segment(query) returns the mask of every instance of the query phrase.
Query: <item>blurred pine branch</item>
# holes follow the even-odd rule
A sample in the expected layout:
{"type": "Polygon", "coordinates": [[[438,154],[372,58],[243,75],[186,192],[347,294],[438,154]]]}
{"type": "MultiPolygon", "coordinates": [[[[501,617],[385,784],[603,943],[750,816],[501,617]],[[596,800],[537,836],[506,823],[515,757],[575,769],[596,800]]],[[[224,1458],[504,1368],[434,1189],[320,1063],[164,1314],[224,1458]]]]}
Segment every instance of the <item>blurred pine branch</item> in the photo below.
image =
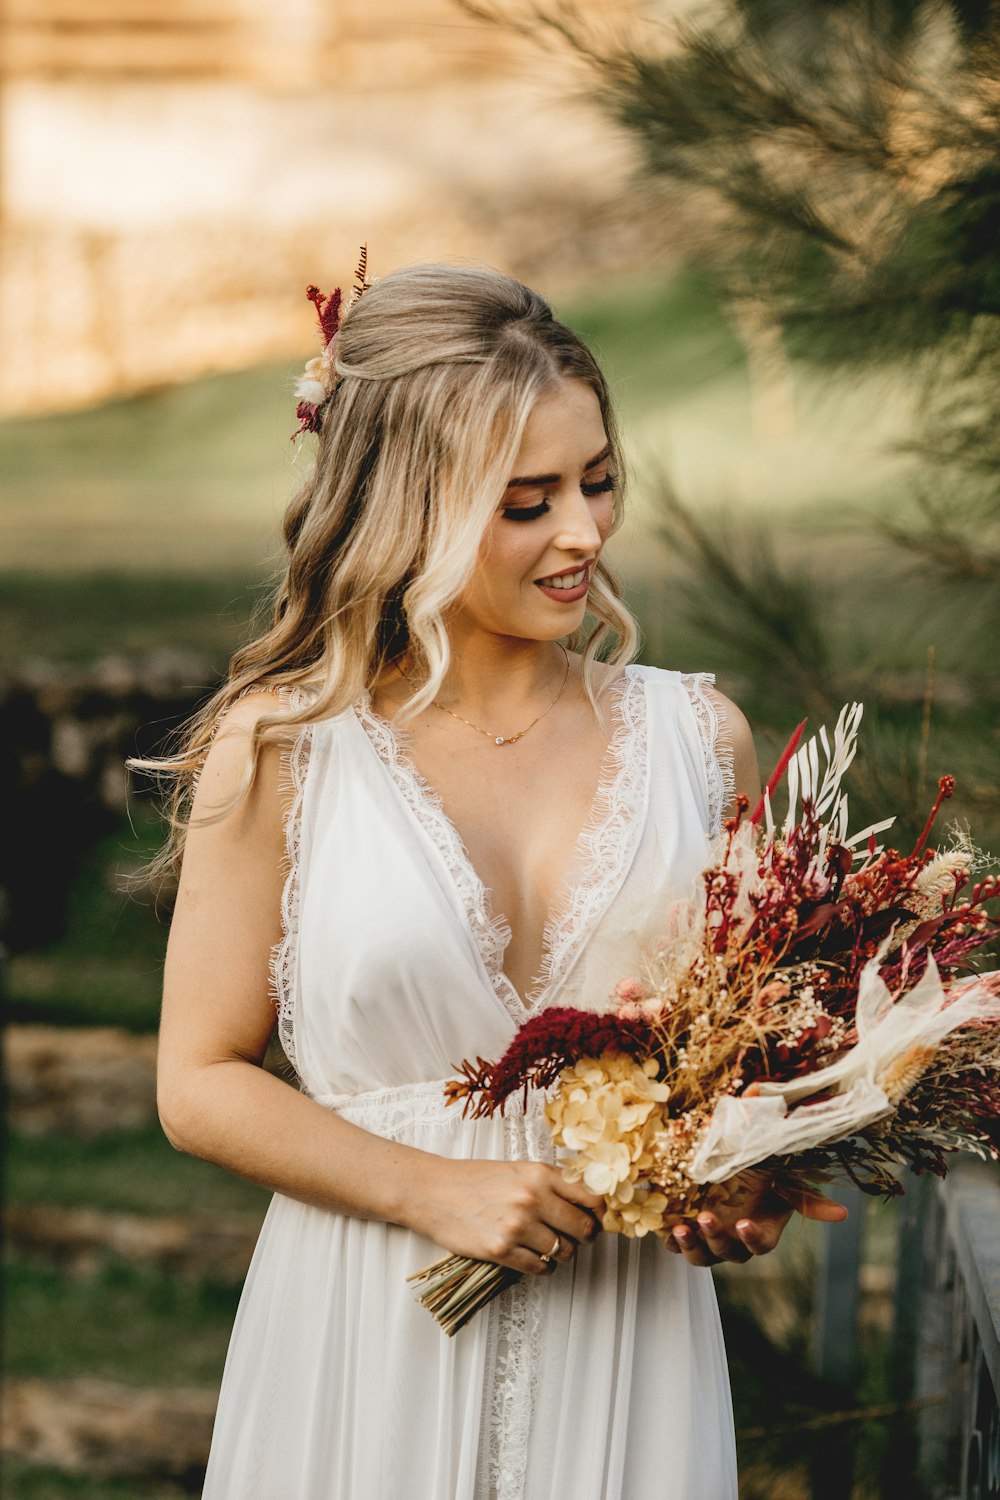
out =
{"type": "Polygon", "coordinates": [[[657,489],[657,509],[661,532],[684,569],[675,586],[693,626],[734,653],[743,670],[754,676],[765,662],[770,675],[811,712],[827,714],[843,699],[842,685],[833,665],[829,630],[824,621],[825,589],[809,569],[782,565],[777,558],[770,532],[765,524],[715,512],[702,518],[683,504],[667,478],[661,476],[657,489]]]}

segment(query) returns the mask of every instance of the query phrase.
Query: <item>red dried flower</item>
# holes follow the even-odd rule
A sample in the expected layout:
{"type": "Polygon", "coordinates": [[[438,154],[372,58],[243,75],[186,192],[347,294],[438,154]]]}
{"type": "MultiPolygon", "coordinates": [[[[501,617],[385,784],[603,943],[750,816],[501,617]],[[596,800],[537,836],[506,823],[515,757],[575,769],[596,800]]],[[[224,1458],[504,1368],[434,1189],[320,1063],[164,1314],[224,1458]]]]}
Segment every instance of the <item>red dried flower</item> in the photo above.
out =
{"type": "Polygon", "coordinates": [[[299,421],[300,425],[292,435],[293,439],[305,432],[318,432],[321,428],[322,424],[321,407],[312,403],[301,401],[297,404],[295,414],[299,421]]]}
{"type": "Polygon", "coordinates": [[[310,285],[306,292],[307,299],[314,304],[324,347],[326,347],[339,330],[342,301],[342,292],[339,286],[328,296],[323,295],[315,285],[310,285]]]}
{"type": "Polygon", "coordinates": [[[612,1013],[583,1011],[570,1007],[553,1007],[531,1018],[521,1027],[501,1058],[495,1064],[478,1057],[474,1065],[466,1061],[460,1066],[461,1079],[449,1083],[446,1092],[450,1102],[463,1101],[463,1114],[480,1117],[502,1112],[505,1101],[515,1092],[552,1086],[564,1068],[586,1057],[595,1057],[607,1052],[622,1054],[640,1061],[648,1057],[655,1046],[649,1024],[612,1013]]]}

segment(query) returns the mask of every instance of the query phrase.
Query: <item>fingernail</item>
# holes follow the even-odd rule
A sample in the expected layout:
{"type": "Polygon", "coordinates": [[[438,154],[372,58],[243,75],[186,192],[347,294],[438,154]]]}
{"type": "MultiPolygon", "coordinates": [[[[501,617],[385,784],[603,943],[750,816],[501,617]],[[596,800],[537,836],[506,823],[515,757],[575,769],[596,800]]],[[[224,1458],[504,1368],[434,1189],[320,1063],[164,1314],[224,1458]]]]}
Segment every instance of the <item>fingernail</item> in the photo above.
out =
{"type": "Polygon", "coordinates": [[[691,1231],[683,1226],[677,1226],[673,1232],[674,1236],[680,1243],[685,1244],[691,1239],[691,1231]]]}
{"type": "Polygon", "coordinates": [[[707,1232],[711,1232],[715,1227],[715,1220],[711,1214],[698,1214],[697,1221],[700,1227],[707,1232]]]}

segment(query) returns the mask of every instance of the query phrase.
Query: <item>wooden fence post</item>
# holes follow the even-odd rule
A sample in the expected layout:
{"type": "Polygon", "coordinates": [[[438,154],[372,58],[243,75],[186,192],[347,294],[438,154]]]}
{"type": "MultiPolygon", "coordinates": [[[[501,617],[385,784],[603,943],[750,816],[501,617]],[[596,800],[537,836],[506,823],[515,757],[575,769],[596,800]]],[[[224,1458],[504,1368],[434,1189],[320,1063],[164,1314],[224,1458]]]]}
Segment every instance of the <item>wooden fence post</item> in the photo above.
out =
{"type": "Polygon", "coordinates": [[[857,1370],[857,1336],[862,1246],[866,1201],[865,1195],[854,1187],[838,1185],[828,1190],[829,1195],[849,1207],[849,1218],[844,1223],[827,1227],[820,1237],[812,1359],[814,1372],[825,1379],[845,1387],[852,1386],[857,1370]]]}
{"type": "MultiPolygon", "coordinates": [[[[811,1362],[815,1373],[835,1387],[841,1387],[845,1406],[854,1404],[854,1386],[858,1362],[858,1320],[862,1249],[866,1203],[865,1195],[849,1185],[838,1184],[827,1190],[831,1196],[848,1206],[850,1216],[845,1223],[825,1226],[820,1236],[811,1362]]],[[[834,1429],[826,1439],[817,1442],[811,1466],[812,1500],[850,1500],[853,1489],[856,1428],[852,1425],[845,1429],[834,1429]]]]}

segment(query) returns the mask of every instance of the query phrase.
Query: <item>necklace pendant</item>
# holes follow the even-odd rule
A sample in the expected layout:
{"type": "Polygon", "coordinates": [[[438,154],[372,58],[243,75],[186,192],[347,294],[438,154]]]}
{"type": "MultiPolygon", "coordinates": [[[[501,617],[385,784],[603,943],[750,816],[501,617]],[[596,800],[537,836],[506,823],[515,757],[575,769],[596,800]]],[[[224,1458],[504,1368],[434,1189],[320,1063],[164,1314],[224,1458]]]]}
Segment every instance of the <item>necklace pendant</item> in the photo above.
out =
{"type": "Polygon", "coordinates": [[[495,744],[500,747],[506,743],[504,736],[497,736],[495,739],[495,744]]]}

